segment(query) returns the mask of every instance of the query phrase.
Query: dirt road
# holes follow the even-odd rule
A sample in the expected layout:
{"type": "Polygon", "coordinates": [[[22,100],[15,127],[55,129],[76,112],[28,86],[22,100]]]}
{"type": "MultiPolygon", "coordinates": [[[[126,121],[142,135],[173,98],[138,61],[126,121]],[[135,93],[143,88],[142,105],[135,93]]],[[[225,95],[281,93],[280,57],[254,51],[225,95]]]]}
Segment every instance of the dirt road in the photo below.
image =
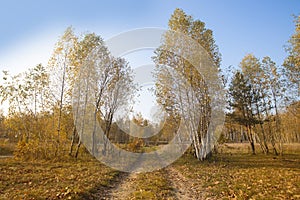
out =
{"type": "MultiPolygon", "coordinates": [[[[169,184],[170,188],[170,192],[172,195],[172,197],[166,199],[187,200],[191,200],[195,199],[198,200],[205,199],[204,195],[203,190],[199,189],[199,184],[198,186],[190,179],[186,177],[176,169],[173,167],[168,167],[161,170],[161,174],[166,178],[169,184]]],[[[132,195],[135,191],[137,187],[136,186],[137,182],[140,177],[138,173],[123,173],[112,183],[110,188],[104,192],[104,191],[98,193],[100,199],[112,199],[117,200],[132,199],[132,195]]]]}

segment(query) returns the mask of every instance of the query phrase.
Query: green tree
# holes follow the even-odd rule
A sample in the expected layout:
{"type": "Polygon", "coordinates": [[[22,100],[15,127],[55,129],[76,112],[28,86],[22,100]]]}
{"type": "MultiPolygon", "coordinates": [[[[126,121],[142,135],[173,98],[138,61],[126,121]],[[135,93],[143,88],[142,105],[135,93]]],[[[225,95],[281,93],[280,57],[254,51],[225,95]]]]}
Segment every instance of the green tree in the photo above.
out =
{"type": "Polygon", "coordinates": [[[255,149],[254,138],[253,127],[256,122],[253,111],[252,106],[254,100],[252,94],[252,88],[247,79],[243,74],[242,72],[238,71],[234,74],[234,75],[230,84],[229,89],[228,91],[230,96],[230,100],[229,104],[233,109],[231,116],[234,120],[245,127],[247,131],[247,135],[252,151],[253,154],[255,154],[255,149]]]}

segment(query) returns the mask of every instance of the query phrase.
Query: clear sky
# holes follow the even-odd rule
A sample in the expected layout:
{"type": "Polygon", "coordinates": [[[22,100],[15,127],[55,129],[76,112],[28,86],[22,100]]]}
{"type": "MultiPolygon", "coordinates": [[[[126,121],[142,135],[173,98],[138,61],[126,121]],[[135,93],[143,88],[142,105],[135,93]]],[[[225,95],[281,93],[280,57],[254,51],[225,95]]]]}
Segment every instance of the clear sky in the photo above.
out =
{"type": "Polygon", "coordinates": [[[96,33],[106,39],[121,32],[135,28],[152,27],[158,27],[167,28],[168,20],[176,7],[181,8],[188,14],[205,22],[207,27],[213,30],[215,39],[222,55],[222,66],[237,66],[246,53],[253,53],[260,58],[268,55],[278,64],[282,64],[285,55],[284,46],[294,30],[293,15],[300,15],[300,0],[294,0],[180,0],[108,0],[104,1],[96,0],[77,1],[73,0],[55,0],[47,1],[43,0],[35,1],[0,0],[0,70],[9,70],[14,73],[22,71],[39,63],[46,64],[51,53],[55,42],[68,26],[72,25],[77,33],[87,31],[96,33]]]}
{"type": "Polygon", "coordinates": [[[81,1],[67,0],[35,1],[31,0],[23,1],[12,0],[8,1],[1,0],[0,13],[0,70],[12,68],[13,72],[34,66],[40,62],[46,63],[54,44],[66,27],[71,25],[79,32],[86,31],[95,32],[106,39],[120,32],[135,28],[150,27],[158,27],[167,28],[168,19],[176,7],[181,8],[188,14],[205,22],[208,28],[214,31],[215,39],[222,55],[222,66],[232,65],[236,66],[246,53],[254,53],[258,57],[269,56],[280,65],[286,55],[283,47],[294,30],[293,15],[300,15],[300,0],[211,0],[207,1],[199,0],[111,0],[107,1],[93,0],[81,1]]]}

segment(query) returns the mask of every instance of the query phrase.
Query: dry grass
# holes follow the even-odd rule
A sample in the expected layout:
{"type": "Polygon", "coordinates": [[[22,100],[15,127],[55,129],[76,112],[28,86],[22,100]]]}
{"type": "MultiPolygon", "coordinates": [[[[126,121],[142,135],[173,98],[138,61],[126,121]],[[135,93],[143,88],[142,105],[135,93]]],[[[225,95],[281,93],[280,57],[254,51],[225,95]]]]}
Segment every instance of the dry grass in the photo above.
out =
{"type": "Polygon", "coordinates": [[[158,170],[158,171],[151,172],[138,174],[136,179],[131,183],[134,188],[134,191],[130,193],[126,199],[173,199],[172,189],[169,182],[168,177],[166,177],[166,173],[162,170],[158,170]]]}
{"type": "Polygon", "coordinates": [[[15,147],[16,143],[10,142],[9,139],[0,138],[0,156],[6,156],[13,155],[13,154],[15,147]]]}
{"type": "MultiPolygon", "coordinates": [[[[284,145],[286,153],[282,156],[266,155],[261,154],[251,155],[248,151],[248,144],[228,144],[223,146],[223,152],[215,155],[212,159],[202,162],[200,162],[189,155],[185,155],[173,164],[172,167],[181,173],[190,183],[193,187],[195,194],[199,194],[206,199],[300,199],[300,144],[284,145]]],[[[0,199],[100,199],[109,198],[112,191],[124,181],[122,173],[111,169],[98,162],[97,160],[85,158],[77,161],[71,160],[53,163],[37,161],[33,162],[17,161],[11,158],[2,158],[0,161],[0,199]]],[[[127,196],[119,199],[176,199],[171,182],[177,181],[169,177],[166,168],[154,172],[137,174],[134,179],[130,181],[129,185],[132,189],[127,196]]],[[[188,186],[185,190],[190,190],[188,186]]]]}
{"type": "Polygon", "coordinates": [[[0,199],[61,199],[59,198],[68,199],[81,199],[93,197],[94,190],[101,190],[105,191],[110,184],[115,179],[119,172],[117,172],[101,164],[96,160],[74,162],[76,161],[50,163],[48,162],[26,162],[16,161],[10,158],[11,159],[0,159],[0,199]]]}
{"type": "Polygon", "coordinates": [[[260,154],[256,155],[252,155],[248,153],[240,153],[243,152],[247,152],[247,146],[239,144],[226,144],[222,154],[217,154],[211,159],[201,163],[189,156],[183,157],[173,165],[187,177],[194,181],[198,190],[202,190],[206,195],[207,199],[300,199],[300,145],[285,145],[286,154],[283,156],[266,155],[260,154]]]}

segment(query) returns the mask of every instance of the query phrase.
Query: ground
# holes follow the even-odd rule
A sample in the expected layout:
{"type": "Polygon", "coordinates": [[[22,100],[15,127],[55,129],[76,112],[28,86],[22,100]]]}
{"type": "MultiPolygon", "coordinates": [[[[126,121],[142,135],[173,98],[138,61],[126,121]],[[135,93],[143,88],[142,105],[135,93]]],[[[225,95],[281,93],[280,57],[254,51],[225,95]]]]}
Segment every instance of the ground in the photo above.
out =
{"type": "Polygon", "coordinates": [[[253,155],[249,154],[247,144],[226,144],[219,147],[219,152],[207,161],[201,162],[195,159],[190,155],[185,155],[171,165],[163,169],[147,173],[126,173],[117,171],[105,166],[94,159],[88,159],[70,160],[62,162],[30,161],[19,161],[10,157],[0,157],[0,199],[181,199],[300,199],[300,144],[286,145],[286,152],[283,156],[265,155],[261,154],[253,155]]]}

